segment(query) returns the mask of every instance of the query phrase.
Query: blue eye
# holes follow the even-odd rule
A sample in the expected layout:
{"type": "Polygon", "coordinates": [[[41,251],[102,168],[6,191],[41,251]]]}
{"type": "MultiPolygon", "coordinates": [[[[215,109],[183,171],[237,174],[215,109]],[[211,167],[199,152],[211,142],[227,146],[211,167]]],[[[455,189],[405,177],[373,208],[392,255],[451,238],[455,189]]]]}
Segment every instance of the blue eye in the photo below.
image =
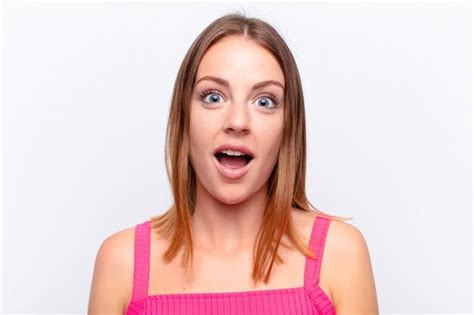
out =
{"type": "MultiPolygon", "coordinates": [[[[263,108],[268,109],[273,109],[277,107],[279,103],[279,101],[277,97],[271,93],[265,93],[267,94],[262,94],[259,98],[257,102],[257,105],[262,105],[263,108]],[[273,102],[273,106],[268,106],[273,102]],[[261,100],[265,100],[263,102],[259,101],[261,100]]],[[[220,98],[222,98],[222,97],[218,91],[210,89],[202,91],[199,94],[201,100],[205,101],[208,104],[214,103],[218,103],[220,98]],[[207,97],[210,96],[209,98],[207,97]]]]}
{"type": "Polygon", "coordinates": [[[205,102],[208,103],[213,103],[218,102],[220,97],[221,97],[217,91],[211,90],[205,90],[201,92],[200,95],[201,100],[205,100],[208,95],[211,95],[210,99],[212,100],[211,102],[207,101],[205,102]]]}
{"type": "MultiPolygon", "coordinates": [[[[258,99],[266,100],[270,100],[273,104],[273,106],[269,108],[274,108],[278,106],[279,102],[275,96],[271,94],[267,95],[262,95],[262,97],[258,99]]],[[[259,100],[257,103],[257,104],[262,105],[264,106],[270,104],[268,103],[270,102],[266,101],[263,103],[262,104],[259,100]]]]}

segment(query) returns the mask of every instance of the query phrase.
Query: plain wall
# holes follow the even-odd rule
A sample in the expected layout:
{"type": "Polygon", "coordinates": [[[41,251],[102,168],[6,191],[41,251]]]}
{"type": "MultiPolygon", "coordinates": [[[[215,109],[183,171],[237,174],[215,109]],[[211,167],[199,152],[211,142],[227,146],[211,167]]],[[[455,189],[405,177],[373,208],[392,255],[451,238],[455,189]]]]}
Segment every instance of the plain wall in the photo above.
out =
{"type": "Polygon", "coordinates": [[[3,5],[2,96],[2,232],[1,313],[86,313],[95,258],[100,245],[109,235],[142,222],[168,208],[172,203],[164,162],[165,131],[174,80],[181,62],[191,43],[206,26],[221,15],[244,9],[249,15],[269,21],[284,37],[296,58],[304,88],[307,125],[307,190],[310,201],[319,209],[331,214],[356,217],[350,222],[362,232],[369,247],[381,313],[471,313],[472,286],[471,139],[471,3],[465,3],[290,3],[177,4],[157,3],[17,3],[11,1],[3,5]]]}

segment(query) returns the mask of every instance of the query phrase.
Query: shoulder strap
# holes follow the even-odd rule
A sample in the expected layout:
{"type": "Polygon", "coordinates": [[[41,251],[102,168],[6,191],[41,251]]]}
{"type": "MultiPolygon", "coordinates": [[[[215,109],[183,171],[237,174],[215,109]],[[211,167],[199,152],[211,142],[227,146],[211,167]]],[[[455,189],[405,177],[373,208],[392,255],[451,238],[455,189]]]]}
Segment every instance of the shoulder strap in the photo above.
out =
{"type": "Polygon", "coordinates": [[[319,283],[320,270],[324,249],[327,233],[331,220],[330,218],[317,215],[313,224],[312,230],[309,243],[309,248],[316,256],[316,258],[306,257],[304,284],[305,288],[319,283]]]}
{"type": "Polygon", "coordinates": [[[149,268],[150,258],[150,221],[146,221],[146,222],[136,225],[135,232],[134,257],[134,274],[133,283],[132,300],[140,301],[145,299],[148,295],[149,268]]]}

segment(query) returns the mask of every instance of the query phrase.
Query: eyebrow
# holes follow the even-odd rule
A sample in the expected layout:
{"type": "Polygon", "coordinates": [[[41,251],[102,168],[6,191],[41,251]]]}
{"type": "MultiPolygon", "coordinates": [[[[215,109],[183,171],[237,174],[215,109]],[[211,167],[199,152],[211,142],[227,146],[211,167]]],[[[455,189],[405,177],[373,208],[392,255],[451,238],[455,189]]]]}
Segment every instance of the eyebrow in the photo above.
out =
{"type": "MultiPolygon", "coordinates": [[[[217,83],[226,87],[230,86],[229,82],[221,78],[212,76],[205,76],[196,81],[196,85],[201,81],[206,80],[213,81],[217,83]]],[[[283,84],[278,81],[272,80],[267,80],[255,84],[252,88],[253,90],[269,85],[275,85],[280,87],[284,90],[285,88],[283,84]]]]}

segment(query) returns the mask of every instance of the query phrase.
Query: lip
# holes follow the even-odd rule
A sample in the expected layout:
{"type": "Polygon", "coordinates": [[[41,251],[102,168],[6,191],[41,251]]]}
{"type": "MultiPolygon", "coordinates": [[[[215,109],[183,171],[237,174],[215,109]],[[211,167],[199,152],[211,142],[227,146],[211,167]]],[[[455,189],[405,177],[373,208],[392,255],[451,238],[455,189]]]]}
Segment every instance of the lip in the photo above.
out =
{"type": "Polygon", "coordinates": [[[238,179],[242,177],[247,174],[251,167],[253,162],[256,159],[251,159],[244,167],[238,168],[235,169],[226,167],[219,162],[217,158],[213,154],[213,160],[215,161],[216,167],[218,171],[222,176],[233,180],[238,179]]]}
{"type": "Polygon", "coordinates": [[[228,143],[219,146],[214,150],[213,154],[215,154],[224,150],[230,149],[232,150],[241,152],[251,156],[253,158],[255,158],[255,156],[253,152],[248,148],[246,146],[242,145],[228,143]]]}

